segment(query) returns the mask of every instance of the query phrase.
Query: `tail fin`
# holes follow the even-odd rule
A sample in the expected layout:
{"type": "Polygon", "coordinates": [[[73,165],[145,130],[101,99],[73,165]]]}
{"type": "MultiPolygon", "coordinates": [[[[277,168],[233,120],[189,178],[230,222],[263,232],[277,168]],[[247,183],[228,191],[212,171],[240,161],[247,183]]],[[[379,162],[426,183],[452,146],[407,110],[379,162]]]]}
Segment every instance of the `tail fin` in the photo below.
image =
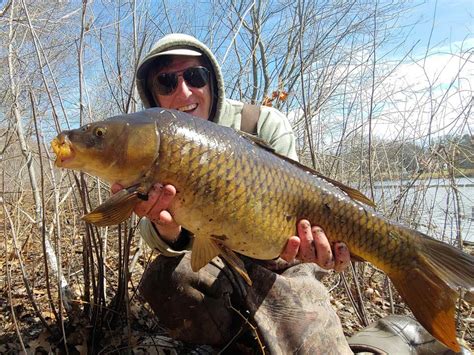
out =
{"type": "Polygon", "coordinates": [[[459,352],[460,348],[456,339],[455,316],[455,307],[460,287],[471,293],[474,289],[474,257],[463,252],[449,245],[433,239],[419,233],[420,238],[415,240],[419,245],[420,254],[418,258],[418,266],[411,270],[393,271],[388,274],[400,294],[420,323],[436,338],[454,351],[459,352]]]}

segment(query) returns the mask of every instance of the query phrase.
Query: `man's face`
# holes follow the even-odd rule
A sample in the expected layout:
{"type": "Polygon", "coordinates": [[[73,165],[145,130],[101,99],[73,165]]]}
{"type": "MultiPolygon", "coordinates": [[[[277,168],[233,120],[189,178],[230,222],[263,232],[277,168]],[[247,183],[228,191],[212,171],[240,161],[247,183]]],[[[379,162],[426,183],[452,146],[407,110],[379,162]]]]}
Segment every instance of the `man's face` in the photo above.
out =
{"type": "MultiPolygon", "coordinates": [[[[156,92],[153,92],[153,96],[155,100],[161,107],[171,109],[176,109],[193,115],[208,120],[211,106],[211,99],[210,86],[208,84],[201,88],[192,87],[184,80],[182,75],[179,75],[178,80],[178,85],[175,91],[168,95],[161,95],[156,92]]],[[[150,72],[152,76],[164,73],[181,72],[191,67],[202,66],[202,65],[198,57],[178,56],[174,56],[170,64],[156,72],[150,72]]]]}

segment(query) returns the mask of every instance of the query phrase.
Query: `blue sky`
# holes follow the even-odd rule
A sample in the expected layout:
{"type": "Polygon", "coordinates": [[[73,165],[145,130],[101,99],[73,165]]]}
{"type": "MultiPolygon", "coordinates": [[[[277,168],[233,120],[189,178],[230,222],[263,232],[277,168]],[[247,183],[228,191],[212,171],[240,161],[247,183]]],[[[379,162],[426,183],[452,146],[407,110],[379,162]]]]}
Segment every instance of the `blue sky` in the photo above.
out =
{"type": "Polygon", "coordinates": [[[416,1],[410,15],[406,17],[405,24],[417,23],[410,36],[410,40],[415,41],[420,39],[420,43],[426,46],[432,28],[434,16],[434,24],[431,42],[431,47],[462,41],[468,38],[474,39],[474,0],[428,0],[424,1],[416,1]]]}
{"type": "Polygon", "coordinates": [[[428,123],[433,117],[431,131],[434,136],[448,134],[462,135],[469,132],[474,132],[474,115],[466,114],[474,86],[474,0],[428,0],[426,1],[414,1],[414,6],[403,18],[401,24],[406,31],[410,30],[405,44],[400,53],[405,53],[415,42],[419,41],[411,56],[391,74],[384,83],[384,88],[389,93],[379,120],[373,130],[380,137],[391,139],[398,137],[426,137],[428,131],[428,123]],[[431,39],[427,53],[427,48],[431,32],[431,39]]]}

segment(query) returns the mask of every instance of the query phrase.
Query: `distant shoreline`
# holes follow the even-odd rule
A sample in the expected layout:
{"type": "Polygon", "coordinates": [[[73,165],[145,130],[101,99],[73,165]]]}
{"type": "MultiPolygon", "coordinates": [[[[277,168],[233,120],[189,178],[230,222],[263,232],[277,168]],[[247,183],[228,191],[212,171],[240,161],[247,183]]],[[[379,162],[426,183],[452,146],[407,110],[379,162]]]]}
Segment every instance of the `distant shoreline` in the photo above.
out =
{"type": "MultiPolygon", "coordinates": [[[[396,175],[382,177],[381,181],[410,181],[416,179],[417,181],[433,179],[449,179],[450,177],[448,171],[444,171],[440,172],[424,172],[416,174],[408,174],[405,176],[394,176],[396,175]]],[[[462,169],[456,171],[454,178],[458,179],[462,178],[473,179],[472,185],[474,185],[474,169],[462,169]]],[[[472,184],[467,184],[470,186],[472,184]]]]}

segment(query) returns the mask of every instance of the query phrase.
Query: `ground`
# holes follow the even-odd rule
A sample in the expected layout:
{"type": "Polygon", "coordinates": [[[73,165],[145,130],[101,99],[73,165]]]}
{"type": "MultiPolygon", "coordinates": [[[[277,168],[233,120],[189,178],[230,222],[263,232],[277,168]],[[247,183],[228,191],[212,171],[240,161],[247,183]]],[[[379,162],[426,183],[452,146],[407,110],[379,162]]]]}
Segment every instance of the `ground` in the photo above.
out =
{"type": "MultiPolygon", "coordinates": [[[[142,273],[150,256],[145,254],[139,258],[131,277],[128,288],[129,307],[124,307],[116,318],[106,312],[102,313],[104,318],[111,317],[109,321],[102,321],[97,333],[93,332],[92,316],[83,314],[83,304],[76,302],[78,312],[74,319],[64,319],[64,331],[67,335],[68,354],[98,353],[102,354],[115,353],[150,354],[182,354],[186,353],[203,354],[213,353],[213,349],[205,345],[197,347],[172,340],[160,326],[159,321],[142,301],[136,291],[142,273]],[[88,348],[88,342],[94,335],[97,340],[95,349],[88,348]]],[[[21,352],[22,342],[28,353],[42,354],[51,353],[64,353],[64,341],[59,335],[48,332],[31,303],[23,279],[20,275],[18,258],[12,253],[2,253],[0,264],[1,270],[6,270],[7,260],[11,272],[10,281],[2,275],[0,299],[0,354],[15,354],[21,352]]],[[[324,281],[331,294],[331,301],[341,320],[345,334],[350,336],[363,327],[364,322],[371,322],[392,312],[399,314],[411,314],[394,291],[391,306],[388,280],[384,274],[367,264],[357,263],[356,270],[359,275],[364,275],[360,284],[360,291],[362,295],[363,311],[357,311],[349,299],[345,283],[357,300],[358,289],[353,281],[353,274],[346,271],[344,275],[332,273],[324,281]]],[[[28,240],[23,245],[24,263],[32,288],[32,293],[42,316],[48,325],[56,329],[55,317],[48,302],[48,291],[43,273],[41,250],[35,250],[28,240]]],[[[472,349],[474,345],[474,320],[473,307],[462,300],[458,306],[458,336],[461,342],[472,349]]],[[[109,285],[109,305],[116,291],[114,285],[109,285]]],[[[109,267],[116,270],[113,252],[109,257],[109,267]]],[[[52,286],[52,299],[57,301],[57,291],[52,286]]],[[[470,247],[467,251],[474,255],[474,247],[470,247]]],[[[69,281],[74,284],[72,276],[69,281]]]]}

